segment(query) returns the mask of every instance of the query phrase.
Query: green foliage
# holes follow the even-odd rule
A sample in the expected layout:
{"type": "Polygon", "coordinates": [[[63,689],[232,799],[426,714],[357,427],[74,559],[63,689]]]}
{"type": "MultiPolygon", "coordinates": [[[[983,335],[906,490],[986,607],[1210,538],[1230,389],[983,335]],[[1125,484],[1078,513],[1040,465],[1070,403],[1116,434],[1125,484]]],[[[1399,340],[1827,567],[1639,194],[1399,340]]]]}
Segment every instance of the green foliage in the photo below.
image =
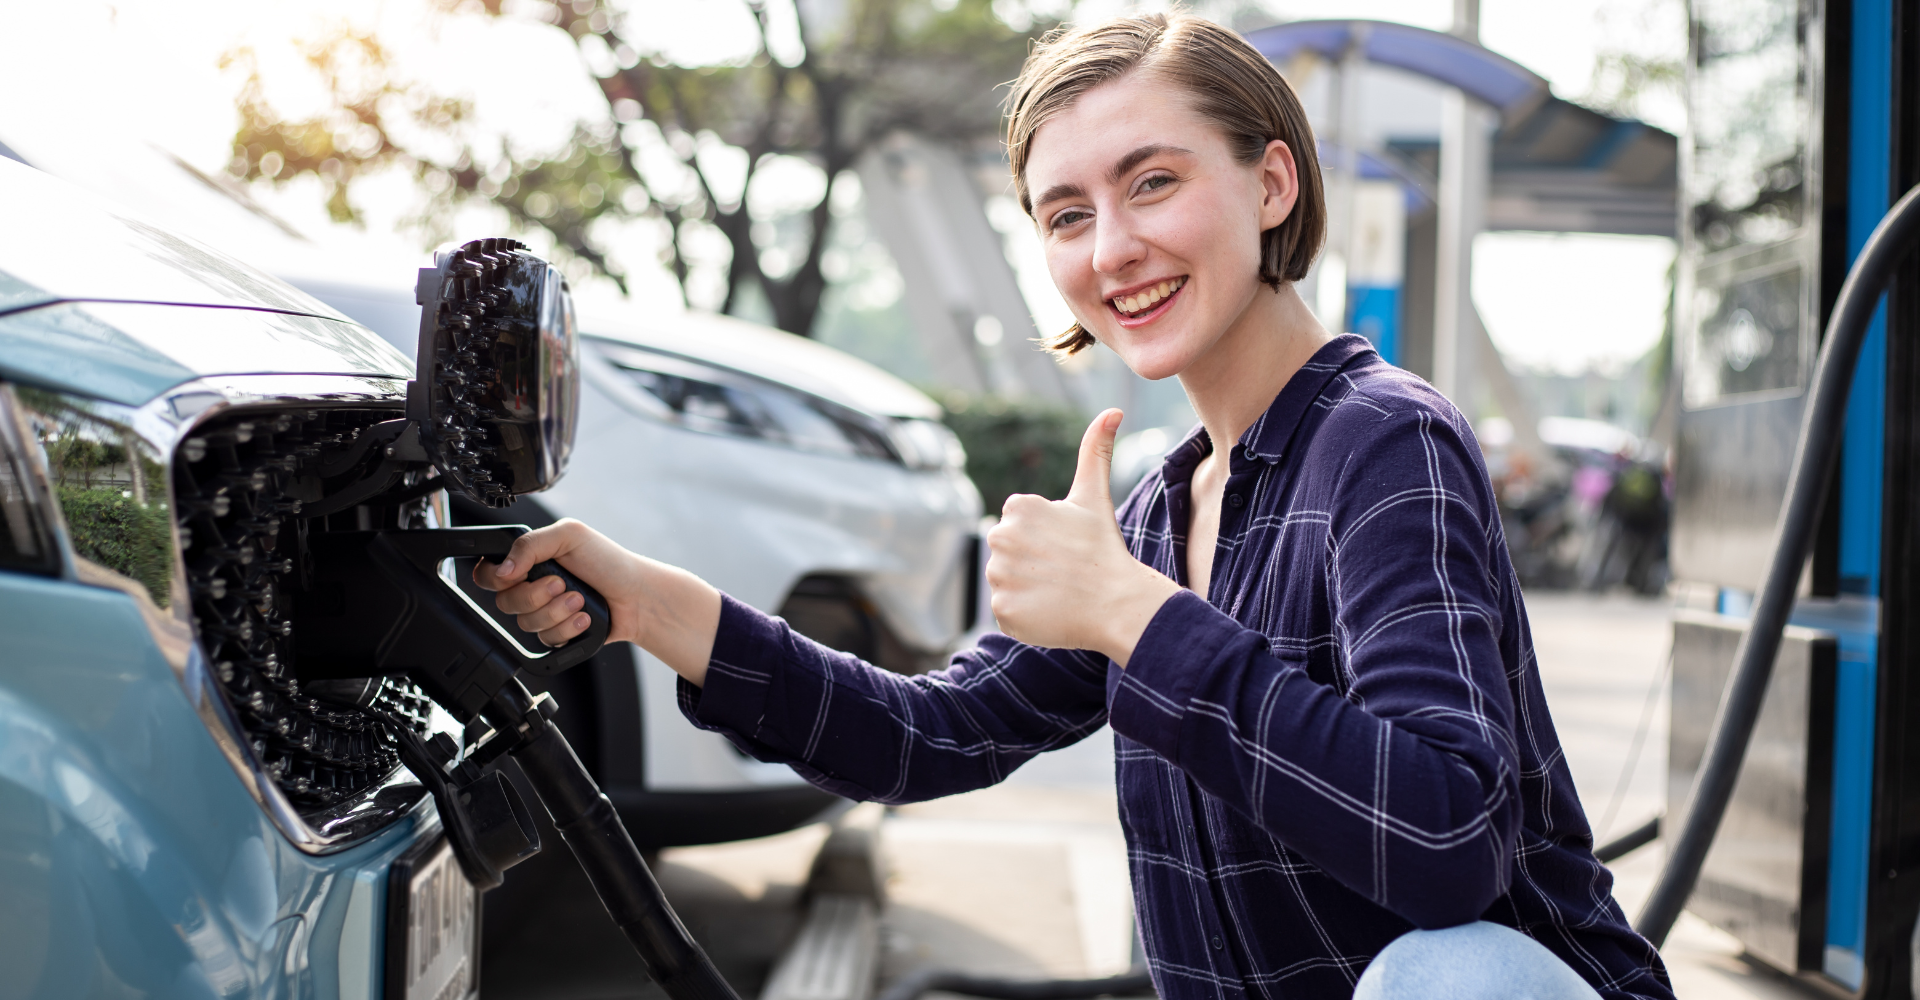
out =
{"type": "Polygon", "coordinates": [[[1021,493],[1037,494],[1055,500],[1064,498],[1073,481],[1085,421],[1068,409],[1022,400],[1014,401],[992,396],[974,399],[955,393],[947,398],[946,424],[961,440],[967,453],[967,472],[981,492],[984,512],[997,516],[1009,494],[1021,493]]]}
{"type": "Polygon", "coordinates": [[[559,250],[625,286],[625,274],[594,230],[601,220],[655,219],[661,223],[661,260],[686,288],[700,269],[724,269],[725,296],[713,306],[728,312],[750,286],[768,303],[779,328],[809,336],[827,283],[821,267],[831,215],[828,201],[834,182],[894,131],[907,130],[963,145],[991,137],[999,127],[998,86],[1016,74],[1032,40],[1051,26],[1020,15],[1017,30],[994,12],[1005,0],[855,0],[803,10],[799,61],[784,62],[772,51],[765,0],[743,0],[759,27],[758,51],[741,64],[690,66],[672,64],[646,44],[646,17],[610,0],[524,4],[509,15],[500,0],[440,1],[447,17],[532,17],[566,33],[578,46],[606,103],[602,117],[579,123],[563,148],[532,156],[504,145],[490,153],[468,133],[471,107],[400,75],[387,49],[368,33],[345,29],[305,47],[304,55],[327,93],[330,109],[306,120],[285,120],[267,103],[254,56],[241,48],[223,63],[246,72],[229,170],[236,178],[284,183],[306,175],[321,179],[335,220],[361,220],[351,193],[357,179],[395,166],[411,171],[428,198],[415,223],[436,243],[448,237],[451,217],[463,203],[478,200],[502,207],[521,230],[546,230],[559,250]],[[804,225],[757,227],[744,197],[757,172],[779,157],[801,157],[825,178],[817,204],[796,211],[804,225]],[[739,190],[719,189],[707,168],[718,144],[743,155],[747,182],[739,190]],[[695,248],[718,234],[731,250],[725,264],[704,260],[695,248]]]}
{"type": "Polygon", "coordinates": [[[74,549],[79,556],[142,583],[158,606],[166,607],[170,597],[172,546],[170,518],[164,506],[139,504],[115,489],[60,485],[57,491],[74,549]]]}

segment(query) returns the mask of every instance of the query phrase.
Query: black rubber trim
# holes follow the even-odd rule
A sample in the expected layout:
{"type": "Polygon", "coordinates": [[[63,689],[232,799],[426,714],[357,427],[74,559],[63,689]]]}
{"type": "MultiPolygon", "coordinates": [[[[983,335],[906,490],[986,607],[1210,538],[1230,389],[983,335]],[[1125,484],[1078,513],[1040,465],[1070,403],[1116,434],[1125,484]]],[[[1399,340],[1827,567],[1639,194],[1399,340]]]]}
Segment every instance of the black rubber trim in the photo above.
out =
{"type": "Polygon", "coordinates": [[[1136,970],[1118,976],[1088,979],[1021,980],[984,977],[942,969],[921,969],[909,974],[880,995],[878,1000],[916,1000],[925,993],[935,990],[997,1000],[1089,1000],[1100,997],[1122,997],[1154,994],[1154,987],[1148,972],[1136,970]]]}

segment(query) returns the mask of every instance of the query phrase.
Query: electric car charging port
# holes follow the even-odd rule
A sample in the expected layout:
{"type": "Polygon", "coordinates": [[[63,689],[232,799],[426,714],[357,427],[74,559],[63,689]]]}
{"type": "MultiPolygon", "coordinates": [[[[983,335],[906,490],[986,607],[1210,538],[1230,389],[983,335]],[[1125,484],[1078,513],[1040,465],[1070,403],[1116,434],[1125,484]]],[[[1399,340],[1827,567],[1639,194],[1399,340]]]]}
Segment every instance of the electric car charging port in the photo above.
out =
{"type": "Polygon", "coordinates": [[[312,575],[307,539],[330,531],[427,526],[436,520],[424,495],[392,500],[428,478],[427,467],[396,471],[374,445],[381,425],[399,416],[397,410],[365,408],[301,408],[228,412],[209,419],[181,442],[174,463],[176,512],[195,630],[244,741],[261,769],[312,828],[345,839],[375,831],[413,806],[424,792],[401,768],[400,754],[379,716],[399,720],[425,738],[433,705],[415,684],[401,677],[371,679],[344,700],[302,684],[294,672],[293,603],[312,575]]]}
{"type": "MultiPolygon", "coordinates": [[[[364,537],[368,532],[440,527],[431,468],[407,454],[397,410],[366,408],[242,410],[214,417],[181,442],[174,465],[178,525],[196,631],[243,740],[260,768],[309,826],[343,844],[377,832],[449,780],[444,768],[466,751],[449,731],[434,732],[432,701],[404,675],[300,679],[296,619],[345,609],[351,583],[328,575],[315,559],[330,538],[364,537]]],[[[390,868],[384,977],[389,997],[468,996],[478,985],[482,887],[464,870],[448,834],[423,839],[390,868]]],[[[483,775],[468,761],[461,793],[485,835],[475,837],[500,869],[539,849],[528,812],[495,771],[483,775]]]]}

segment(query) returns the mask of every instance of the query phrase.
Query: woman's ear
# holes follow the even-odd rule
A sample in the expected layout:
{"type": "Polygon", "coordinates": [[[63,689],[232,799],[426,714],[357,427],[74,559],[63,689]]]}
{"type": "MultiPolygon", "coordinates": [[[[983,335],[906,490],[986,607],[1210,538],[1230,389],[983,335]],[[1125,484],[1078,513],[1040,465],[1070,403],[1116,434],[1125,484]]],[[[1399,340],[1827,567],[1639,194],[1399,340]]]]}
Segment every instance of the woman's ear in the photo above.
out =
{"type": "Polygon", "coordinates": [[[1261,216],[1260,228],[1263,232],[1279,225],[1289,216],[1299,196],[1298,169],[1292,152],[1284,141],[1274,140],[1267,144],[1262,158],[1257,165],[1263,194],[1260,210],[1261,216]]]}

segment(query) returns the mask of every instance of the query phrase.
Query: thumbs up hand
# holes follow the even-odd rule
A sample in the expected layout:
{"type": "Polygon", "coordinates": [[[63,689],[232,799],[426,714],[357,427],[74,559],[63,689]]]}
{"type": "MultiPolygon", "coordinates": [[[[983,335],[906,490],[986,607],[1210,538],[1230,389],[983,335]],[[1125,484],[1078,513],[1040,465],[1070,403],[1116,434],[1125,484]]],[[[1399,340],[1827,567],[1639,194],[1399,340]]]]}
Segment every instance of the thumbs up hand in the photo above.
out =
{"type": "Polygon", "coordinates": [[[1036,495],[1016,494],[1007,498],[999,524],[986,535],[990,554],[985,573],[992,592],[991,607],[1001,631],[1034,646],[1087,649],[1104,653],[1124,667],[1152,615],[1179,587],[1173,580],[1137,561],[1127,549],[1117,526],[1110,491],[1111,459],[1122,412],[1109,408],[1092,421],[1081,443],[1075,479],[1066,499],[1052,502],[1036,495]]]}

